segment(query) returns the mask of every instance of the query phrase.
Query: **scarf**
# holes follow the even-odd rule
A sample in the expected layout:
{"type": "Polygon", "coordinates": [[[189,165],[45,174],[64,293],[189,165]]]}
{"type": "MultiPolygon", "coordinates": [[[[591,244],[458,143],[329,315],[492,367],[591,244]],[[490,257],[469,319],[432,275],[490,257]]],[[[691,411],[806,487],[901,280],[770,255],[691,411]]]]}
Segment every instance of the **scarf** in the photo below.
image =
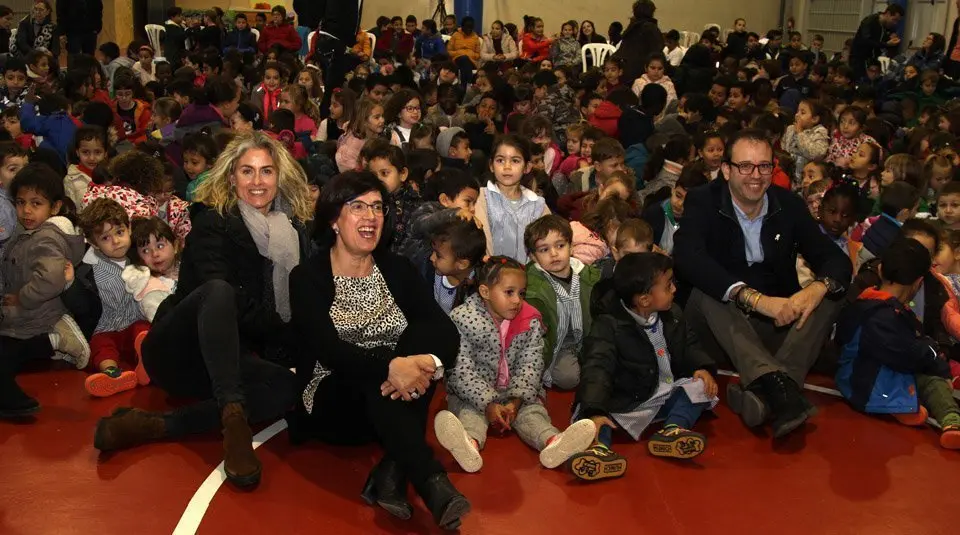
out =
{"type": "Polygon", "coordinates": [[[277,109],[279,105],[279,98],[282,88],[279,87],[272,92],[264,86],[266,85],[261,84],[260,89],[262,89],[264,94],[262,103],[263,111],[263,117],[264,123],[266,123],[271,112],[277,109]]]}
{"type": "MultiPolygon", "coordinates": [[[[54,38],[55,27],[51,22],[50,18],[48,17],[38,24],[35,20],[31,20],[33,30],[35,35],[33,45],[33,49],[42,49],[48,51],[54,38]]],[[[21,56],[24,52],[20,51],[15,38],[10,41],[10,56],[21,56]]]]}
{"type": "Polygon", "coordinates": [[[250,233],[260,254],[273,262],[273,285],[276,311],[284,322],[289,322],[291,315],[289,292],[289,276],[292,269],[298,265],[300,260],[299,239],[287,215],[278,208],[279,201],[266,216],[240,199],[238,205],[243,222],[250,233]]]}

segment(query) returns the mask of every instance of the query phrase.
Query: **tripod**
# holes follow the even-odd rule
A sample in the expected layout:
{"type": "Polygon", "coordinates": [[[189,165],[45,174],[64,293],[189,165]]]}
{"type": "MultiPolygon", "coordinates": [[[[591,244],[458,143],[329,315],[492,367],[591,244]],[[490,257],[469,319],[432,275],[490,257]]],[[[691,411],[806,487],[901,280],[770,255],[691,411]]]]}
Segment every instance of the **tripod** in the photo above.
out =
{"type": "Polygon", "coordinates": [[[442,26],[444,21],[448,15],[445,6],[445,0],[437,0],[437,7],[431,18],[437,20],[438,26],[442,26]]]}

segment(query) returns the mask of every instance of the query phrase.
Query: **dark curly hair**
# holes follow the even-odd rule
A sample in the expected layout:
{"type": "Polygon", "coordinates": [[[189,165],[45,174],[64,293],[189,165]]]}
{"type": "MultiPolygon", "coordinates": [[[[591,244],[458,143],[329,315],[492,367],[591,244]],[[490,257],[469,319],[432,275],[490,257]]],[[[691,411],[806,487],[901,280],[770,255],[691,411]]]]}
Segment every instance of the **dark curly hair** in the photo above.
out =
{"type": "Polygon", "coordinates": [[[143,195],[150,195],[162,190],[164,178],[164,168],[162,163],[157,159],[146,153],[134,150],[125,153],[117,157],[110,162],[109,171],[116,182],[126,185],[143,195]]]}

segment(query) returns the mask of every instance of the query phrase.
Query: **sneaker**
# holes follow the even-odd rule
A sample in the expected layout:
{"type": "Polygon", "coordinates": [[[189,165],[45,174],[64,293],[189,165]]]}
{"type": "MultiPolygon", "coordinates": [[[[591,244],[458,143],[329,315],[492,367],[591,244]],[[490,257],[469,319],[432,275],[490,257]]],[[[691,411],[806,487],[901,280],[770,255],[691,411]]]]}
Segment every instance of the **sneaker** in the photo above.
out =
{"type": "Polygon", "coordinates": [[[89,362],[90,354],[90,348],[85,336],[73,318],[68,315],[63,315],[54,327],[54,332],[58,335],[59,341],[53,349],[57,352],[71,356],[73,359],[64,358],[64,360],[71,360],[78,369],[82,369],[86,368],[89,362]]]}
{"type": "Polygon", "coordinates": [[[595,444],[594,446],[582,452],[574,454],[569,461],[569,467],[574,476],[581,480],[590,481],[620,477],[625,473],[627,466],[627,460],[602,444],[595,444]]]}
{"type": "Polygon", "coordinates": [[[920,404],[918,411],[913,413],[893,414],[891,415],[900,423],[909,426],[924,426],[928,417],[928,410],[920,404]]]}
{"type": "Polygon", "coordinates": [[[648,442],[648,450],[653,456],[681,459],[690,459],[703,453],[706,445],[706,436],[674,425],[663,429],[652,436],[648,442]]]}
{"type": "Polygon", "coordinates": [[[134,348],[138,361],[134,371],[136,375],[138,384],[142,386],[148,385],[150,383],[150,379],[146,371],[143,366],[143,362],[141,346],[149,331],[144,330],[138,333],[134,341],[134,348]]]}
{"type": "Polygon", "coordinates": [[[740,416],[745,425],[749,427],[756,427],[762,425],[767,419],[769,414],[769,410],[766,404],[759,395],[749,389],[744,388],[738,383],[731,382],[727,384],[726,395],[728,405],[732,411],[740,416]]]}
{"type": "Polygon", "coordinates": [[[557,467],[569,460],[574,454],[584,451],[592,444],[596,437],[596,426],[592,420],[582,419],[573,423],[564,431],[555,436],[544,448],[539,455],[540,462],[545,468],[552,469],[557,467]]]}
{"type": "Polygon", "coordinates": [[[960,425],[949,425],[943,427],[940,436],[940,446],[946,449],[960,450],[960,425]]]}
{"type": "Polygon", "coordinates": [[[85,381],[85,389],[91,395],[97,397],[108,397],[121,392],[133,389],[137,386],[137,377],[135,373],[130,371],[121,371],[116,368],[111,368],[104,372],[92,374],[85,381]]]}
{"type": "Polygon", "coordinates": [[[459,419],[451,411],[443,410],[435,416],[434,427],[435,433],[440,444],[448,450],[463,470],[469,473],[475,473],[482,468],[483,460],[472,438],[468,435],[459,419]]]}

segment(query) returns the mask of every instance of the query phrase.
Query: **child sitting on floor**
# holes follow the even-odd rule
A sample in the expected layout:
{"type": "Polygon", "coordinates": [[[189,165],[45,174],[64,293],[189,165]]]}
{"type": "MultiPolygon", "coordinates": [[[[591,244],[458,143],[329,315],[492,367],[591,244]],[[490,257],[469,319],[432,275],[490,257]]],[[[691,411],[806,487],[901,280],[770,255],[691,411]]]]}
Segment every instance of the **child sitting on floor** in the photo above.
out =
{"type": "Polygon", "coordinates": [[[514,260],[503,256],[494,256],[480,266],[477,278],[479,290],[453,311],[451,317],[462,335],[456,367],[447,374],[448,410],[438,413],[434,423],[435,432],[440,443],[466,472],[476,472],[482,468],[483,460],[480,453],[485,443],[489,425],[501,433],[512,430],[528,445],[540,451],[540,463],[547,468],[556,468],[574,454],[589,446],[597,430],[592,421],[582,419],[561,432],[553,426],[543,402],[544,394],[540,384],[543,364],[542,320],[540,314],[522,299],[527,280],[523,266],[514,260]]]}
{"type": "MultiPolygon", "coordinates": [[[[424,184],[420,191],[423,202],[411,215],[408,226],[408,237],[399,254],[408,258],[416,267],[422,268],[429,279],[430,263],[429,259],[433,251],[431,244],[433,235],[445,227],[460,214],[468,215],[473,220],[475,206],[480,187],[475,179],[463,171],[456,169],[444,169],[424,179],[424,184]]],[[[408,164],[413,158],[412,153],[408,158],[408,164]]]]}
{"type": "Polygon", "coordinates": [[[435,299],[448,314],[464,302],[468,290],[475,275],[475,270],[482,262],[485,252],[486,242],[482,231],[476,224],[472,217],[467,220],[460,218],[465,214],[458,210],[449,209],[444,211],[450,215],[445,225],[433,231],[431,238],[433,252],[430,257],[430,264],[433,269],[432,279],[435,299]]]}
{"type": "Polygon", "coordinates": [[[868,413],[890,414],[906,425],[924,425],[929,414],[941,425],[940,446],[949,449],[960,449],[960,412],[948,381],[950,373],[947,361],[940,356],[938,344],[929,337],[920,336],[920,322],[909,306],[931,266],[930,256],[924,246],[910,238],[899,238],[882,253],[880,273],[883,281],[879,289],[866,288],[854,303],[843,311],[837,324],[837,340],[843,347],[836,379],[839,390],[855,409],[868,413]]]}
{"type": "Polygon", "coordinates": [[[16,371],[30,359],[54,357],[55,351],[61,359],[69,360],[82,369],[88,362],[90,349],[83,334],[59,297],[68,285],[68,266],[79,262],[83,255],[84,242],[71,221],[72,205],[65,197],[62,179],[46,165],[37,163],[23,168],[9,186],[9,195],[16,202],[19,222],[24,230],[8,242],[0,268],[0,280],[3,284],[0,314],[0,353],[4,362],[0,369],[0,418],[27,416],[39,410],[39,403],[20,389],[15,380],[16,371]]]}
{"type": "Polygon", "coordinates": [[[148,322],[152,322],[158,308],[164,299],[173,293],[176,287],[179,267],[179,254],[178,241],[171,227],[159,217],[133,219],[131,227],[131,240],[133,247],[129,249],[128,254],[132,264],[126,266],[121,274],[128,292],[133,295],[148,322]]]}
{"type": "Polygon", "coordinates": [[[673,262],[670,258],[657,253],[637,253],[624,256],[618,263],[614,276],[615,291],[605,296],[603,313],[599,315],[585,343],[581,384],[575,401],[574,418],[590,418],[598,427],[598,435],[593,447],[571,458],[570,467],[576,477],[587,481],[621,476],[626,470],[626,459],[611,451],[613,429],[620,427],[637,441],[649,424],[657,420],[665,420],[664,427],[650,438],[647,449],[654,456],[687,459],[700,455],[706,446],[706,436],[691,430],[703,411],[716,406],[718,386],[715,380],[715,363],[692,337],[678,307],[674,302],[673,262]]]}
{"type": "Polygon", "coordinates": [[[97,370],[84,381],[87,392],[96,397],[104,397],[135,388],[138,384],[147,385],[149,381],[140,361],[139,346],[149,329],[149,324],[133,295],[127,292],[121,273],[129,262],[127,255],[131,245],[130,218],[126,210],[116,201],[105,198],[98,198],[85,207],[80,218],[80,225],[91,247],[83,259],[84,264],[88,265],[101,303],[102,313],[90,342],[92,364],[97,370]],[[120,370],[120,361],[129,361],[136,357],[136,372],[120,370]]]}
{"type": "Polygon", "coordinates": [[[92,181],[94,170],[107,156],[108,139],[107,134],[103,129],[97,126],[83,126],[76,130],[68,160],[70,163],[64,181],[65,190],[67,195],[78,207],[82,205],[82,200],[92,181]]]}
{"type": "Polygon", "coordinates": [[[600,280],[600,270],[593,266],[589,266],[571,256],[573,233],[570,223],[558,215],[550,214],[536,220],[526,227],[523,240],[531,260],[527,270],[528,281],[526,298],[529,304],[539,311],[545,328],[543,358],[545,364],[543,383],[547,386],[555,386],[562,389],[575,389],[580,379],[579,360],[584,336],[590,332],[591,320],[589,305],[594,285],[600,280]]]}

